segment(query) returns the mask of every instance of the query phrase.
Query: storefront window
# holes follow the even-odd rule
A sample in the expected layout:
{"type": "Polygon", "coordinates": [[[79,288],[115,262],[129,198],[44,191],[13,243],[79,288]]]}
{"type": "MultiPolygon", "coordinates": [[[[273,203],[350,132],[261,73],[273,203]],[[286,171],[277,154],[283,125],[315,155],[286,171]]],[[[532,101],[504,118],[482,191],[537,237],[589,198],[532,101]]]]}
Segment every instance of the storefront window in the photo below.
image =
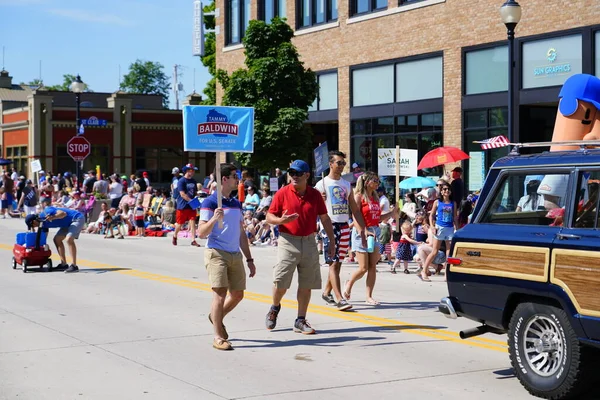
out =
{"type": "Polygon", "coordinates": [[[372,161],[372,139],[369,137],[359,137],[352,139],[351,160],[352,163],[356,162],[360,165],[363,170],[372,170],[373,166],[372,161]]]}
{"type": "Polygon", "coordinates": [[[522,76],[523,88],[531,88],[553,86],[559,86],[563,84],[568,77],[582,72],[582,38],[580,34],[570,36],[527,42],[523,44],[522,67],[522,76]]]}
{"type": "Polygon", "coordinates": [[[179,166],[183,164],[183,154],[181,149],[171,148],[160,148],[138,147],[135,151],[135,171],[147,171],[149,174],[149,179],[153,184],[169,182],[171,178],[171,171],[174,166],[179,166]]]}
{"type": "Polygon", "coordinates": [[[492,48],[467,52],[466,55],[466,85],[465,90],[467,95],[505,91],[508,90],[508,46],[499,46],[492,48]]]}
{"type": "Polygon", "coordinates": [[[464,178],[469,192],[475,192],[482,188],[487,171],[496,160],[507,155],[508,147],[499,148],[495,149],[483,150],[480,144],[473,143],[473,141],[479,141],[493,137],[502,135],[507,136],[507,114],[508,112],[506,107],[497,108],[468,111],[464,113],[464,123],[465,129],[464,144],[465,152],[470,155],[470,159],[465,161],[465,169],[464,178]]]}
{"type": "Polygon", "coordinates": [[[28,150],[27,146],[18,146],[14,147],[6,147],[6,159],[13,161],[12,167],[15,168],[18,173],[22,175],[26,175],[28,166],[27,164],[28,160],[28,150]]]}
{"type": "Polygon", "coordinates": [[[443,61],[442,57],[435,57],[435,58],[413,61],[396,64],[396,102],[402,102],[443,97],[443,79],[442,75],[443,65],[443,61]]]}
{"type": "Polygon", "coordinates": [[[386,66],[358,69],[353,71],[352,76],[352,86],[353,106],[373,105],[390,103],[394,102],[394,65],[386,65],[386,66]]]}
{"type": "Polygon", "coordinates": [[[600,78],[600,31],[599,31],[595,33],[595,75],[600,78]]]}

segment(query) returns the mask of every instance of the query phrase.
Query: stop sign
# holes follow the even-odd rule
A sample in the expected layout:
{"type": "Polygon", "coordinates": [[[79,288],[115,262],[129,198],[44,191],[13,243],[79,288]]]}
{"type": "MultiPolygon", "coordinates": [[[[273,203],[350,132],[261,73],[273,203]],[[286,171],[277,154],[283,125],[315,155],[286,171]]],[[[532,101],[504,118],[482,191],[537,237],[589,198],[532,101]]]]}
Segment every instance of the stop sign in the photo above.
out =
{"type": "Polygon", "coordinates": [[[67,150],[68,154],[72,157],[74,161],[82,161],[90,155],[91,149],[91,145],[89,141],[85,137],[81,136],[75,136],[69,140],[67,144],[67,150]]]}

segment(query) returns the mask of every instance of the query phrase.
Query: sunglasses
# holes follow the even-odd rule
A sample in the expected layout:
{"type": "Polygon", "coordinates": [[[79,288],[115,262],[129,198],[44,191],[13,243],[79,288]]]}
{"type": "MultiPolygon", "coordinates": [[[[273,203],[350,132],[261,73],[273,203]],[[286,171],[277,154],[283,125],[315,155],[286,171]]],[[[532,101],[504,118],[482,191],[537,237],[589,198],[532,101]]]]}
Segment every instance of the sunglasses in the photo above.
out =
{"type": "Polygon", "coordinates": [[[450,188],[445,187],[440,190],[442,191],[451,191],[450,188]]]}
{"type": "Polygon", "coordinates": [[[301,176],[305,173],[303,172],[298,171],[291,169],[288,172],[289,175],[293,177],[301,176]]]}
{"type": "Polygon", "coordinates": [[[339,166],[345,166],[348,164],[344,161],[338,161],[336,162],[333,163],[336,164],[339,166]]]}

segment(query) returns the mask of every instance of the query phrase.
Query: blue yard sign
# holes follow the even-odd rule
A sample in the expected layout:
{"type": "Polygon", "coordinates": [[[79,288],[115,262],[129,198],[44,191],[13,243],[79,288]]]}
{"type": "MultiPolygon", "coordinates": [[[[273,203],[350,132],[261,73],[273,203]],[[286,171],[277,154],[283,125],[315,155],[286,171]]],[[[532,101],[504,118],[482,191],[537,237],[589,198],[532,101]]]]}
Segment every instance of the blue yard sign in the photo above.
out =
{"type": "Polygon", "coordinates": [[[315,167],[315,171],[316,175],[320,175],[329,168],[328,161],[328,151],[327,142],[324,142],[318,146],[314,151],[315,167]]]}
{"type": "Polygon", "coordinates": [[[233,152],[252,153],[254,140],[254,109],[245,107],[198,106],[183,106],[184,151],[223,152],[233,152]]]}

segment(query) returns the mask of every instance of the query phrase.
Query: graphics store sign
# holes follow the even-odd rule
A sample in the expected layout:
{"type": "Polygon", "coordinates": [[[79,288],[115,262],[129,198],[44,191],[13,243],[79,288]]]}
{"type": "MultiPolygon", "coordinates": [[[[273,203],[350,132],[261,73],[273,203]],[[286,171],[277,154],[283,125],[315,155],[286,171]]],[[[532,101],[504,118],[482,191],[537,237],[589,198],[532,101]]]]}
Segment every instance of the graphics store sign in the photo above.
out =
{"type": "Polygon", "coordinates": [[[569,76],[582,73],[582,39],[580,34],[570,36],[527,42],[523,44],[522,70],[523,84],[523,88],[531,88],[553,86],[561,86],[569,76]]]}

